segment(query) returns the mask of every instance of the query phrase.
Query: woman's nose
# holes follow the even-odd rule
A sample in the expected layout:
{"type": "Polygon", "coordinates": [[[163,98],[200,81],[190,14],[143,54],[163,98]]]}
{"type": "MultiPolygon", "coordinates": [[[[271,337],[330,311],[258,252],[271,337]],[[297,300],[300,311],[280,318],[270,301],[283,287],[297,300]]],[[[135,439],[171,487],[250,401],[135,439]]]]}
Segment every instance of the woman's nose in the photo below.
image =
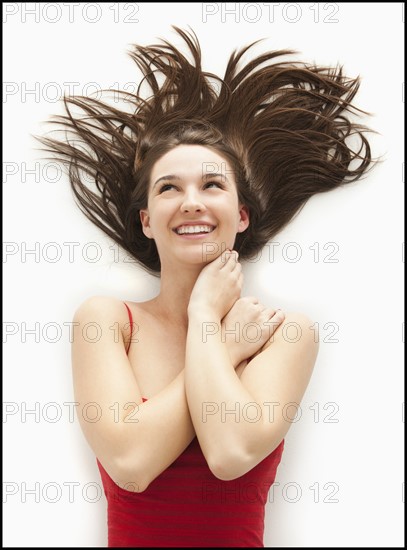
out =
{"type": "Polygon", "coordinates": [[[185,194],[182,201],[181,208],[182,212],[198,211],[202,211],[206,209],[206,208],[198,192],[192,191],[185,194]]]}

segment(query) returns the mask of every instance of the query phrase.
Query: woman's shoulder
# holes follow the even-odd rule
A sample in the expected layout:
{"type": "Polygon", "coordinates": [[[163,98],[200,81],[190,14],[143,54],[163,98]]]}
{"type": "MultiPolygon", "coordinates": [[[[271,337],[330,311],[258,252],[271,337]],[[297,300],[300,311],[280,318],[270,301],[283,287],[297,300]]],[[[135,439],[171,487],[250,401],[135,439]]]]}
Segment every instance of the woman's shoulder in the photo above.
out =
{"type": "Polygon", "coordinates": [[[285,317],[282,326],[290,324],[296,325],[302,328],[313,326],[314,322],[307,314],[303,312],[294,311],[285,312],[285,317]]]}
{"type": "Polygon", "coordinates": [[[130,320],[140,319],[139,308],[139,304],[131,301],[110,296],[94,295],[87,298],[81,303],[77,307],[75,311],[73,321],[83,326],[88,323],[94,323],[101,326],[110,327],[119,326],[123,334],[128,332],[130,320]]]}
{"type": "Polygon", "coordinates": [[[276,341],[281,341],[290,344],[298,342],[300,340],[308,346],[315,347],[318,341],[315,337],[315,322],[307,314],[297,311],[285,312],[285,316],[283,321],[276,329],[272,337],[263,346],[260,351],[263,351],[276,341]]]}
{"type": "Polygon", "coordinates": [[[121,327],[128,326],[130,318],[140,320],[144,318],[149,311],[149,301],[143,302],[136,302],[125,299],[121,299],[111,296],[94,295],[87,298],[81,303],[77,307],[74,314],[74,321],[78,321],[81,323],[90,322],[113,323],[118,322],[121,327]]]}
{"type": "Polygon", "coordinates": [[[87,298],[79,304],[75,311],[73,320],[76,325],[83,328],[86,325],[91,326],[92,324],[102,330],[113,331],[119,329],[125,343],[131,336],[131,329],[129,323],[130,319],[133,320],[135,316],[139,317],[137,314],[137,303],[110,296],[94,295],[87,298]],[[126,306],[130,309],[130,315],[126,306]]]}
{"type": "Polygon", "coordinates": [[[103,317],[109,317],[113,314],[121,316],[122,315],[127,316],[125,305],[125,301],[119,299],[111,296],[94,295],[87,298],[78,305],[75,311],[74,317],[80,316],[81,317],[91,314],[103,317]]]}

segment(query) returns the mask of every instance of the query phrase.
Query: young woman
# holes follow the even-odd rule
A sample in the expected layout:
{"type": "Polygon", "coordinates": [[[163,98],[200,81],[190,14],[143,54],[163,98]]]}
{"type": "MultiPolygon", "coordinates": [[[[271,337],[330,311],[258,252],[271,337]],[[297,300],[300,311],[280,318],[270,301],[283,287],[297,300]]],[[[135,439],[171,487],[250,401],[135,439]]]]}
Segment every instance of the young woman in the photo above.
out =
{"type": "Polygon", "coordinates": [[[265,502],[283,452],[285,438],[310,379],[318,351],[309,317],[299,313],[285,313],[252,297],[241,297],[243,276],[240,261],[254,256],[286,225],[312,195],[360,178],[372,163],[365,129],[346,117],[360,82],[344,77],[340,68],[329,69],[274,59],[292,51],[267,52],[237,70],[247,48],[231,55],[224,78],[202,72],[199,44],[194,35],[176,28],[192,53],[194,64],[169,43],[147,47],[137,46],[132,55],[153,93],[142,98],[141,81],[137,94],[125,98],[133,108],[131,114],[90,98],[64,98],[68,115],[59,119],[86,147],[42,137],[48,149],[70,163],[69,178],[80,208],[91,220],[150,272],[160,276],[160,294],[143,303],[93,296],[79,306],[74,316],[75,328],[72,352],[74,386],[80,422],[85,436],[96,456],[108,503],[109,546],[141,547],[263,546],[265,502]],[[100,337],[92,343],[86,336],[88,326],[96,326],[100,337]],[[86,117],[73,116],[69,104],[82,108],[86,117]],[[297,328],[297,339],[286,338],[289,326],[297,328]],[[352,150],[348,138],[359,146],[352,150]]]}

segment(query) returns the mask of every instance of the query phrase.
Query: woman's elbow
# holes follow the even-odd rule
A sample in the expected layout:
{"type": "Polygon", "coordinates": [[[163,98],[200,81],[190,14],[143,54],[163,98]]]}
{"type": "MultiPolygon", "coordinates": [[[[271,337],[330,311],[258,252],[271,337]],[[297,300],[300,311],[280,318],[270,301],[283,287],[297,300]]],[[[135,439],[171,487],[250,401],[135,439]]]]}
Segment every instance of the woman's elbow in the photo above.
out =
{"type": "Polygon", "coordinates": [[[130,465],[128,463],[123,457],[116,457],[114,459],[106,471],[114,482],[121,488],[128,491],[138,493],[144,492],[148,487],[151,481],[146,474],[146,469],[134,464],[130,465]]]}
{"type": "Polygon", "coordinates": [[[224,453],[223,455],[219,455],[208,460],[208,466],[214,476],[220,480],[225,481],[230,481],[239,478],[249,471],[253,466],[249,458],[243,453],[236,453],[232,455],[224,453]]]}

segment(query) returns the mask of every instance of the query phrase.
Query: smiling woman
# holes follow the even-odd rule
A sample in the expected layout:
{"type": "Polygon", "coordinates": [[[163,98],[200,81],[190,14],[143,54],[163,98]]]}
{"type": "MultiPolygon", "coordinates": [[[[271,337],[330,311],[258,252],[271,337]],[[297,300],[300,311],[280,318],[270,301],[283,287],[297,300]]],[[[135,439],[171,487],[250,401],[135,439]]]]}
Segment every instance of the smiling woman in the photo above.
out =
{"type": "Polygon", "coordinates": [[[249,46],[231,56],[223,79],[202,71],[199,43],[194,35],[176,28],[192,54],[193,64],[170,43],[146,47],[136,46],[132,54],[152,92],[145,100],[139,92],[126,98],[135,109],[130,114],[91,98],[64,98],[67,116],[56,119],[74,134],[76,142],[39,138],[49,151],[70,164],[69,179],[80,207],[87,217],[135,258],[148,271],[160,277],[160,294],[145,302],[124,302],[100,296],[91,297],[76,309],[72,350],[73,375],[79,422],[97,460],[108,501],[109,546],[143,547],[263,547],[265,503],[283,452],[284,438],[294,418],[287,417],[287,404],[299,406],[310,379],[318,351],[310,318],[298,313],[284,313],[252,297],[241,297],[243,276],[240,260],[252,257],[289,222],[311,196],[360,178],[372,164],[365,128],[350,121],[346,113],[358,110],[350,105],[360,83],[344,76],[340,70],[275,59],[294,53],[289,51],[267,52],[237,70],[249,46]],[[87,322],[99,324],[101,338],[92,344],[82,336],[87,322]],[[96,403],[101,412],[99,422],[86,422],[88,403],[96,403]],[[287,341],[284,329],[294,322],[301,337],[287,341]],[[120,322],[119,339],[112,339],[111,325],[120,322]],[[71,106],[81,107],[87,116],[73,116],[71,106]],[[95,183],[93,189],[85,184],[85,175],[95,183]],[[159,85],[157,73],[164,77],[159,85]],[[255,338],[248,329],[256,329],[255,338]]]}
{"type": "Polygon", "coordinates": [[[188,264],[194,263],[201,268],[210,260],[219,256],[219,251],[233,248],[237,234],[242,232],[249,226],[249,216],[247,207],[239,203],[238,192],[232,169],[226,159],[212,149],[198,145],[179,145],[167,153],[156,162],[151,174],[152,185],[149,190],[148,201],[148,208],[139,211],[144,234],[155,241],[161,261],[161,275],[166,272],[167,260],[175,254],[178,262],[188,264]],[[221,171],[214,173],[206,173],[207,166],[212,170],[214,166],[221,171]]]}

